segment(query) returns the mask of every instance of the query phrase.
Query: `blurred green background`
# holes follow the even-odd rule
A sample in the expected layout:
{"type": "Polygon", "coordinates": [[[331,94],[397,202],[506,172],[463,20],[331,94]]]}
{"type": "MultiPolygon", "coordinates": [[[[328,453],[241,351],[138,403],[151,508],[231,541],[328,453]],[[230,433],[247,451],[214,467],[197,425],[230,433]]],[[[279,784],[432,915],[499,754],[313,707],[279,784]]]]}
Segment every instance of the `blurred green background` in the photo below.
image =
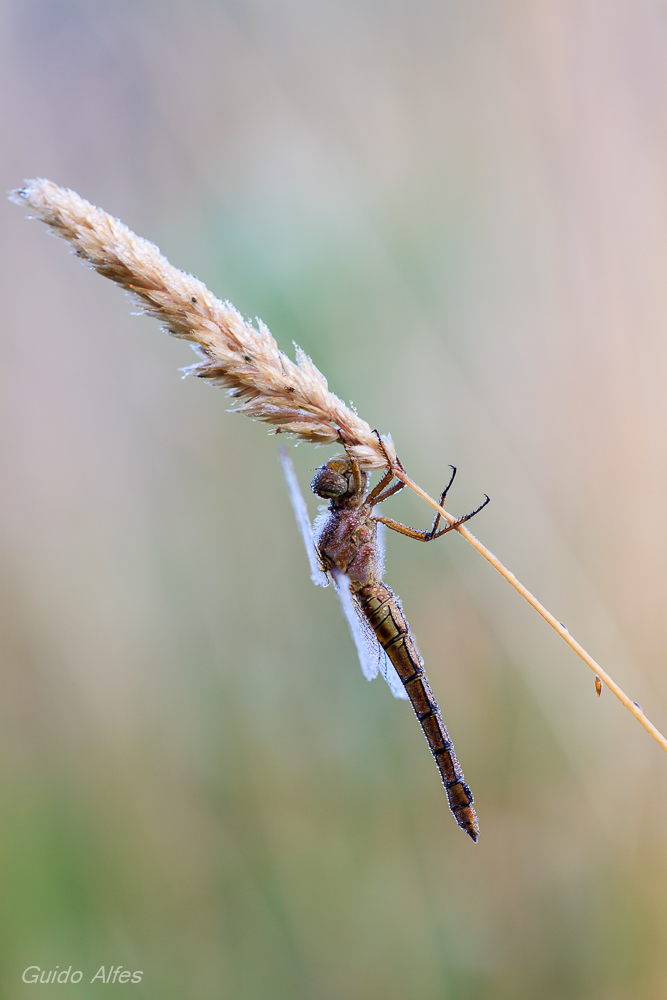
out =
{"type": "MultiPolygon", "coordinates": [[[[401,595],[477,805],[482,835],[476,848],[455,826],[422,735],[408,707],[362,678],[334,596],[312,587],[276,458],[276,444],[263,427],[230,414],[225,394],[177,373],[193,359],[188,346],[170,339],[14,205],[0,201],[2,305],[0,535],[0,996],[20,999],[38,991],[20,980],[25,967],[82,969],[80,985],[40,986],[40,997],[112,994],[200,1000],[663,1000],[667,995],[667,757],[607,691],[598,703],[590,671],[459,536],[426,547],[391,536],[386,579],[401,595]],[[140,986],[89,984],[102,964],[144,971],[140,986]]],[[[657,0],[454,2],[446,0],[5,0],[0,7],[1,187],[44,175],[108,209],[252,318],[261,315],[285,350],[296,340],[371,425],[392,433],[406,469],[433,494],[455,463],[460,470],[448,507],[462,513],[492,495],[474,530],[572,631],[664,731],[667,721],[667,5],[657,0]]],[[[431,514],[414,496],[400,496],[385,513],[426,526],[431,514]]],[[[302,445],[293,453],[304,488],[325,452],[302,445]]]]}

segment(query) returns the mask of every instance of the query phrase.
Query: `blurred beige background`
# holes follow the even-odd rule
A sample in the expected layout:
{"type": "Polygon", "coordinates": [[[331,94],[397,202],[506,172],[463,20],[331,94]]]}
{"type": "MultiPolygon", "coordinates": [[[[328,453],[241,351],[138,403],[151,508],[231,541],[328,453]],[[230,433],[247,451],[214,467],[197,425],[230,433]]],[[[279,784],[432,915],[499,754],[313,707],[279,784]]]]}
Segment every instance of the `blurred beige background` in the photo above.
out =
{"type": "MultiPolygon", "coordinates": [[[[1,391],[0,994],[11,999],[32,993],[20,980],[24,967],[83,969],[79,986],[41,986],[40,996],[96,997],[103,986],[88,982],[102,964],[144,970],[133,996],[205,1000],[663,1000],[667,993],[667,757],[607,691],[596,701],[592,673],[461,538],[425,546],[390,537],[387,580],[401,595],[478,807],[482,837],[475,848],[451,819],[433,762],[409,708],[362,678],[333,595],[313,589],[276,460],[276,442],[263,427],[231,415],[223,392],[177,375],[192,353],[132,311],[121,292],[89,271],[16,206],[2,202],[0,279],[3,284],[1,391]]],[[[459,465],[449,509],[462,513],[492,495],[474,530],[578,637],[664,731],[667,712],[667,5],[657,0],[532,0],[523,3],[379,0],[5,0],[0,9],[1,188],[44,175],[110,210],[245,313],[263,318],[286,351],[295,339],[372,425],[392,433],[407,469],[432,494],[459,465]]],[[[399,497],[386,512],[423,526],[431,514],[415,497],[399,497]]],[[[324,453],[302,445],[294,454],[304,488],[324,453]]]]}

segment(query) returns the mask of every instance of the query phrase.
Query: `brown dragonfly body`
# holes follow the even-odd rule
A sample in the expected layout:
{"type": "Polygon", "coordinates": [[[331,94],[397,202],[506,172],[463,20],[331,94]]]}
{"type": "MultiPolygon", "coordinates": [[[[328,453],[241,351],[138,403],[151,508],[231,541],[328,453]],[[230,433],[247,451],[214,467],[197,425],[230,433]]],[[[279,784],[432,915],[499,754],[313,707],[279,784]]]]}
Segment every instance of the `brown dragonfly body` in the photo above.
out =
{"type": "MultiPolygon", "coordinates": [[[[479,831],[472,795],[457,759],[452,742],[425,673],[423,663],[398,598],[382,580],[382,557],[378,537],[378,523],[411,537],[426,541],[440,536],[471,517],[476,511],[438,531],[440,516],[436,517],[431,531],[419,531],[373,513],[377,505],[404,487],[402,482],[389,486],[394,476],[390,470],[370,493],[367,487],[368,476],[351,456],[331,460],[319,468],[310,487],[316,495],[330,500],[329,508],[316,521],[315,554],[310,556],[314,582],[326,585],[317,575],[316,559],[333,579],[358,650],[364,674],[370,679],[381,669],[395,696],[409,699],[437,764],[453,815],[461,828],[476,842],[479,831]],[[368,648],[379,643],[378,656],[384,651],[393,668],[384,668],[380,662],[368,669],[363,647],[364,639],[368,648]],[[355,612],[361,623],[355,621],[355,612]]],[[[308,549],[308,533],[304,521],[305,503],[299,510],[294,488],[295,478],[285,451],[281,458],[298,520],[308,549]]]]}
{"type": "Polygon", "coordinates": [[[359,602],[378,638],[404,686],[439,770],[451,810],[459,826],[476,842],[479,831],[472,795],[457,759],[452,741],[442,719],[439,707],[431,689],[407,622],[397,599],[389,587],[379,582],[362,589],[358,594],[359,602]]]}

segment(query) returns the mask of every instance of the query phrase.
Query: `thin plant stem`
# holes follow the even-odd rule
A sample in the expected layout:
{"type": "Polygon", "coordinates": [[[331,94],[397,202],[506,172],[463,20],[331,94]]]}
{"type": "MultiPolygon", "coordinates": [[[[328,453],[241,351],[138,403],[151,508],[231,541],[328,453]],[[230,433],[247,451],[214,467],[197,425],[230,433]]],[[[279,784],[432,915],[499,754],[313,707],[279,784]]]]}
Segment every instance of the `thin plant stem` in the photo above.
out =
{"type": "MultiPolygon", "coordinates": [[[[555,618],[496,556],[488,549],[462,524],[455,528],[501,575],[544,619],[592,670],[667,753],[667,739],[646,716],[641,709],[600,666],[592,656],[577,642],[564,625],[555,618]]],[[[432,498],[406,475],[401,468],[395,466],[393,474],[410,488],[451,524],[458,519],[446,511],[432,498]]]]}

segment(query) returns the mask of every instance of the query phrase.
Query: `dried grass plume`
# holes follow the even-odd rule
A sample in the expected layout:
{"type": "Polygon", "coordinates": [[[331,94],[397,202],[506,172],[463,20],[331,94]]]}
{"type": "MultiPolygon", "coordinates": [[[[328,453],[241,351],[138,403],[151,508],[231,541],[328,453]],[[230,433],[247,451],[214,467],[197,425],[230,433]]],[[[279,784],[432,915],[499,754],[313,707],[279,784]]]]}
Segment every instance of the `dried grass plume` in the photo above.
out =
{"type": "MultiPolygon", "coordinates": [[[[29,206],[42,221],[72,245],[74,252],[105,277],[109,278],[136,297],[144,311],[159,320],[171,335],[193,342],[201,360],[185,371],[224,387],[237,401],[236,411],[273,425],[275,432],[326,445],[338,441],[350,446],[363,468],[370,470],[388,464],[372,428],[329,389],[326,378],[300,348],[296,347],[296,363],[281,351],[266,325],[259,320],[256,328],[243,318],[231,303],[217,299],[199,279],[172,266],[154,244],[132,232],[126,225],[73,192],[44,179],[35,179],[10,194],[14,202],[29,206]]],[[[390,459],[396,459],[390,436],[382,438],[390,459]]]]}

